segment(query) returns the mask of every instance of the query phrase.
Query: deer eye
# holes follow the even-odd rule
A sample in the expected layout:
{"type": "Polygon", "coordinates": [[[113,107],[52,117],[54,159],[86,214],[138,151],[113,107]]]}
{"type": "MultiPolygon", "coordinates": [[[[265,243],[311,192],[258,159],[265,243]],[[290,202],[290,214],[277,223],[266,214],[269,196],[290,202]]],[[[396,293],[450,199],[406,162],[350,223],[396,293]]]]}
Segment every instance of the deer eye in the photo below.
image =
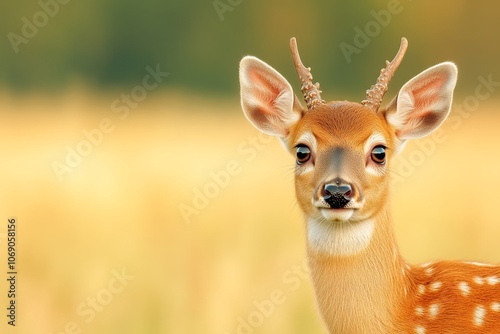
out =
{"type": "Polygon", "coordinates": [[[385,164],[386,153],[386,149],[384,146],[380,145],[377,146],[376,146],[372,149],[371,156],[372,161],[373,161],[378,164],[385,164]]]}
{"type": "Polygon", "coordinates": [[[298,165],[305,163],[310,159],[311,153],[310,149],[306,146],[301,144],[296,147],[296,161],[298,165]]]}

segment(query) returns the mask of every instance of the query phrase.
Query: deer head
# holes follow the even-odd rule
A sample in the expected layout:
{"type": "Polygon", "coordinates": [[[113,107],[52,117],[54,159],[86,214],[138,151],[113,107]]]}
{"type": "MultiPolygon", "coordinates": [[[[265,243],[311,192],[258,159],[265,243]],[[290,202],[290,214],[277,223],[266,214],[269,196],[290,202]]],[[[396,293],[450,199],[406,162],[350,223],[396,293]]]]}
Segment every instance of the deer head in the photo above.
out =
{"type": "Polygon", "coordinates": [[[311,71],[302,64],[294,37],[291,41],[292,56],[301,84],[301,88],[307,107],[302,106],[288,81],[274,69],[259,59],[251,56],[244,57],[240,64],[241,103],[245,116],[256,128],[264,133],[279,137],[296,159],[295,184],[297,200],[308,221],[308,239],[310,248],[320,252],[335,252],[346,255],[358,252],[367,246],[375,227],[373,217],[380,211],[387,199],[391,158],[397,153],[407,140],[426,136],[440,126],[449,113],[457,77],[456,65],[449,62],[439,64],[424,71],[403,85],[396,97],[386,107],[380,107],[389,82],[402,60],[407,47],[407,40],[403,37],[399,51],[393,61],[386,64],[375,84],[367,92],[367,98],[360,103],[344,101],[323,102],[318,84],[313,84],[311,71]],[[343,236],[342,240],[332,236],[331,228],[349,228],[349,236],[343,236]]]}

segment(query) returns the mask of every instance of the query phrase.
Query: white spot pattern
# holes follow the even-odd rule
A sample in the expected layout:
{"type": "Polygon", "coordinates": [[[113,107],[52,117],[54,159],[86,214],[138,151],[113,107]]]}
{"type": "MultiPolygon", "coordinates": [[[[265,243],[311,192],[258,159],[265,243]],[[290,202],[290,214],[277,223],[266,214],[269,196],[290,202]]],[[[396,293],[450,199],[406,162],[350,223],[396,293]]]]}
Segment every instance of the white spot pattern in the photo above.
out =
{"type": "Polygon", "coordinates": [[[486,277],[486,280],[489,285],[495,285],[499,283],[500,283],[500,279],[496,276],[488,276],[490,277],[486,277]]]}
{"type": "Polygon", "coordinates": [[[426,332],[426,331],[425,327],[419,325],[415,327],[415,333],[418,334],[425,334],[426,332]]]}
{"type": "Polygon", "coordinates": [[[431,291],[436,291],[440,289],[442,285],[443,284],[439,281],[435,281],[437,282],[432,283],[430,286],[431,291]]]}
{"type": "Polygon", "coordinates": [[[437,304],[433,304],[429,306],[429,316],[431,319],[435,319],[439,311],[439,305],[437,304]]]}
{"type": "Polygon", "coordinates": [[[484,284],[484,278],[477,276],[475,277],[473,278],[475,279],[473,279],[475,283],[478,283],[476,284],[480,285],[484,284]]]}
{"type": "Polygon", "coordinates": [[[496,312],[500,312],[500,303],[496,302],[493,302],[490,307],[492,308],[490,309],[496,312]]]}
{"type": "Polygon", "coordinates": [[[470,289],[469,285],[465,282],[460,282],[458,285],[459,288],[461,292],[462,296],[466,297],[467,296],[470,294],[470,289]]]}
{"type": "Polygon", "coordinates": [[[484,322],[484,318],[486,313],[486,309],[482,305],[478,305],[475,310],[474,313],[474,324],[477,326],[482,326],[484,322]]]}

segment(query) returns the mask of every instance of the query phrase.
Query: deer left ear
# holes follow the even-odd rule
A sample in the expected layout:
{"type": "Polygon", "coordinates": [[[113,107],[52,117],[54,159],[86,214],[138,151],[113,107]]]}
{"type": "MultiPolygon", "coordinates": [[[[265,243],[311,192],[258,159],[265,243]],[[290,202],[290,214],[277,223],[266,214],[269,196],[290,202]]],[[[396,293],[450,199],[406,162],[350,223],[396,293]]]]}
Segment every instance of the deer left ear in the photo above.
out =
{"type": "Polygon", "coordinates": [[[287,138],[290,130],[299,120],[302,117],[303,111],[298,100],[294,94],[291,86],[285,78],[269,65],[257,58],[250,56],[245,56],[240,63],[240,72],[241,102],[243,111],[248,120],[259,130],[265,134],[277,136],[283,139],[287,138]]]}
{"type": "Polygon", "coordinates": [[[453,96],[453,91],[455,87],[457,79],[457,67],[452,62],[446,62],[434,66],[424,71],[406,83],[400,90],[396,98],[382,111],[387,121],[394,128],[397,138],[403,142],[408,139],[415,139],[423,137],[429,134],[439,127],[444,121],[450,112],[453,96]]]}

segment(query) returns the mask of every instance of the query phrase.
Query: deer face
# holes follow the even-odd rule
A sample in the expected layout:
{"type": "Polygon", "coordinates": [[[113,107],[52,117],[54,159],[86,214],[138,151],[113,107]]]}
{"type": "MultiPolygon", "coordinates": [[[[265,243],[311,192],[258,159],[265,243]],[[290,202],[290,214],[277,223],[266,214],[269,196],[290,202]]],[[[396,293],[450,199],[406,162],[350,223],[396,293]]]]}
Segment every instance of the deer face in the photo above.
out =
{"type": "Polygon", "coordinates": [[[387,194],[387,176],[389,161],[395,145],[393,134],[389,132],[385,119],[368,108],[356,103],[346,102],[334,102],[320,105],[312,112],[305,114],[290,135],[291,139],[289,150],[296,156],[295,179],[297,200],[304,213],[310,218],[329,221],[335,223],[364,221],[374,215],[378,207],[374,204],[387,194]]]}
{"type": "Polygon", "coordinates": [[[311,73],[301,63],[294,39],[292,39],[292,51],[308,109],[301,106],[290,85],[281,75],[268,65],[254,57],[244,57],[240,65],[240,76],[242,108],[249,121],[262,132],[280,137],[289,151],[296,158],[295,183],[297,200],[307,220],[309,246],[314,250],[342,255],[349,255],[363,250],[369,244],[374,228],[374,217],[383,207],[387,197],[391,157],[402,147],[406,140],[425,136],[437,128],[446,118],[450,109],[457,73],[455,65],[451,63],[443,63],[428,69],[412,79],[403,86],[396,97],[387,107],[380,109],[381,100],[387,88],[388,82],[402,59],[406,46],[405,38],[395,59],[383,69],[377,83],[367,93],[367,99],[361,103],[343,101],[325,103],[321,98],[318,84],[313,85],[311,73]]]}

